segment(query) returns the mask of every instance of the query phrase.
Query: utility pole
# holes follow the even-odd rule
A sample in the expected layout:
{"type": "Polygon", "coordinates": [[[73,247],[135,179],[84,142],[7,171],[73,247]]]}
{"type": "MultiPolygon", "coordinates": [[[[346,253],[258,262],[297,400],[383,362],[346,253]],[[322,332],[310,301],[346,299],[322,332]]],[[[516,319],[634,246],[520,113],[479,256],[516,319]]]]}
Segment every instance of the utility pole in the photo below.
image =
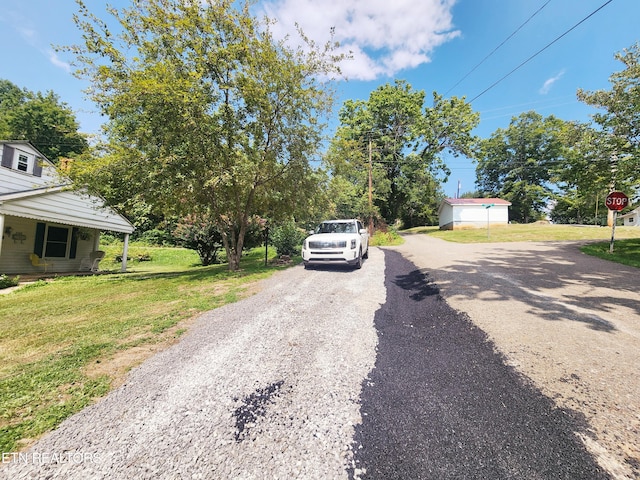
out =
{"type": "Polygon", "coordinates": [[[372,190],[372,144],[371,137],[369,134],[368,153],[369,158],[368,179],[368,191],[369,213],[369,235],[372,236],[374,232],[373,231],[373,204],[372,197],[373,199],[372,190]]]}
{"type": "MultiPolygon", "coordinates": [[[[616,183],[617,169],[617,165],[618,159],[616,151],[614,151],[610,158],[611,170],[611,179],[609,189],[609,194],[615,191],[616,183]]],[[[616,219],[613,210],[609,209],[608,211],[607,222],[609,227],[613,227],[615,223],[616,219]]]]}

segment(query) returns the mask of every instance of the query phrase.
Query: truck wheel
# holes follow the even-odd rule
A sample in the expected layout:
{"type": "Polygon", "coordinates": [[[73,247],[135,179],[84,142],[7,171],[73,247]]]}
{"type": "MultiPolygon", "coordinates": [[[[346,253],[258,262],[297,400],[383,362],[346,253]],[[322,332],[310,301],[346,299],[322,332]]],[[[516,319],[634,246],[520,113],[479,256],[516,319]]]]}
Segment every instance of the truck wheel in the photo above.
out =
{"type": "Polygon", "coordinates": [[[356,269],[360,269],[362,267],[363,261],[362,250],[360,250],[358,256],[357,263],[356,261],[355,267],[356,269]]]}

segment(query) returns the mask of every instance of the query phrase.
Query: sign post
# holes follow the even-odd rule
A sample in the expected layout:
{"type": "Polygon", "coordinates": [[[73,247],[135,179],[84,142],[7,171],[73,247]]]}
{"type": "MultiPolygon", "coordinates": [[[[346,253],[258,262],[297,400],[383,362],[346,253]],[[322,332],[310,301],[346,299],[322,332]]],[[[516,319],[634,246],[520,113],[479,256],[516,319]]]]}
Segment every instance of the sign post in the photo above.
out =
{"type": "Polygon", "coordinates": [[[492,203],[490,204],[482,204],[482,206],[486,208],[487,212],[487,238],[490,239],[490,222],[489,209],[495,205],[496,204],[492,203]]]}
{"type": "Polygon", "coordinates": [[[615,191],[610,193],[606,198],[606,205],[608,209],[613,211],[612,231],[610,244],[609,253],[613,253],[614,249],[615,231],[616,224],[617,220],[617,212],[625,208],[628,204],[629,200],[627,196],[622,192],[615,191]]]}

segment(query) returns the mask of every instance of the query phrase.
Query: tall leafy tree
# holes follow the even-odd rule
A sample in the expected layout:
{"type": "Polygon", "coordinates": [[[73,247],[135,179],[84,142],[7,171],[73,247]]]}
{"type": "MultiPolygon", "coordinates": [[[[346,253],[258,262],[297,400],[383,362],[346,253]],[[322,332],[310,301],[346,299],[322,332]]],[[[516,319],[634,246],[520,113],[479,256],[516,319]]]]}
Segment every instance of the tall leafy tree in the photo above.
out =
{"type": "Polygon", "coordinates": [[[636,43],[627,49],[614,55],[624,65],[624,69],[614,73],[610,76],[611,89],[592,91],[578,90],[578,98],[582,101],[597,108],[601,111],[593,115],[593,120],[605,135],[605,141],[600,142],[598,154],[604,158],[611,159],[614,164],[604,168],[600,174],[611,178],[613,187],[619,189],[635,189],[635,194],[640,196],[638,189],[640,184],[640,43],[636,43]]]}
{"type": "Polygon", "coordinates": [[[59,158],[75,156],[87,150],[88,143],[84,135],[79,132],[79,125],[73,112],[57,95],[50,91],[46,93],[34,92],[23,90],[6,80],[0,80],[0,137],[9,140],[28,140],[51,161],[57,162],[59,158]]]}
{"type": "Polygon", "coordinates": [[[110,120],[107,132],[111,142],[110,154],[95,162],[96,169],[121,173],[120,182],[169,214],[194,214],[210,216],[220,232],[231,270],[238,269],[249,223],[254,215],[274,217],[294,214],[306,208],[319,179],[308,163],[320,146],[322,126],[320,120],[331,105],[331,94],[322,80],[334,72],[338,58],[331,55],[332,44],[320,47],[309,42],[304,49],[292,49],[272,38],[268,24],[251,16],[248,5],[230,0],[133,0],[130,8],[108,10],[117,23],[114,32],[79,0],[80,9],[75,21],[83,33],[84,45],[69,48],[76,54],[80,68],[78,74],[91,80],[90,94],[110,120]]]}
{"type": "Polygon", "coordinates": [[[10,124],[9,126],[10,113],[20,106],[25,100],[25,93],[18,87],[10,81],[0,79],[0,137],[4,139],[10,139],[12,134],[10,124]]]}
{"type": "Polygon", "coordinates": [[[535,112],[530,111],[512,119],[507,129],[498,129],[488,138],[479,142],[478,163],[476,169],[476,184],[483,195],[498,196],[511,202],[510,216],[513,220],[526,223],[541,218],[554,193],[550,182],[554,170],[563,160],[564,149],[562,141],[563,121],[551,116],[544,118],[535,112]]]}
{"type": "Polygon", "coordinates": [[[360,213],[368,216],[378,214],[388,223],[401,219],[408,223],[429,221],[441,195],[439,181],[447,178],[449,172],[441,157],[443,150],[456,154],[471,155],[474,138],[470,133],[478,122],[478,116],[464,100],[456,98],[446,99],[434,92],[432,106],[425,105],[425,91],[416,91],[405,81],[397,80],[392,84],[383,85],[372,92],[367,101],[347,101],[340,110],[339,117],[340,123],[326,159],[327,164],[334,176],[346,178],[359,187],[354,203],[361,205],[360,213]],[[369,198],[369,172],[371,172],[373,188],[373,211],[362,207],[369,198]]]}
{"type": "Polygon", "coordinates": [[[611,185],[611,168],[610,157],[601,153],[608,150],[608,136],[600,130],[592,128],[589,124],[577,122],[566,122],[561,136],[564,150],[563,161],[552,168],[552,182],[558,192],[556,201],[551,214],[552,220],[559,223],[602,223],[602,214],[606,218],[606,209],[604,201],[611,185]]]}

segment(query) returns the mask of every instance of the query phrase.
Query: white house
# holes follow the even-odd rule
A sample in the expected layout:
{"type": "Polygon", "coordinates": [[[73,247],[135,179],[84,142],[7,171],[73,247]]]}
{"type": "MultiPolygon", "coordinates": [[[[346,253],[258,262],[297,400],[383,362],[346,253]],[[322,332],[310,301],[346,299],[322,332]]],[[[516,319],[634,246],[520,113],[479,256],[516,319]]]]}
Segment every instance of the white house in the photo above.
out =
{"type": "Polygon", "coordinates": [[[640,207],[635,209],[624,215],[620,215],[618,218],[623,220],[623,226],[640,226],[640,207]]]}
{"type": "Polygon", "coordinates": [[[439,225],[441,230],[446,230],[487,227],[487,225],[507,225],[509,220],[508,215],[508,208],[512,203],[498,198],[446,198],[441,203],[439,209],[439,225]]]}
{"type": "Polygon", "coordinates": [[[80,270],[81,265],[91,258],[91,253],[99,250],[100,231],[125,233],[122,271],[126,271],[126,257],[129,235],[135,229],[128,220],[107,206],[103,199],[71,188],[70,180],[59,174],[54,165],[27,141],[0,142],[0,242],[0,274],[12,274],[43,273],[45,266],[47,272],[72,272],[80,270]]]}

